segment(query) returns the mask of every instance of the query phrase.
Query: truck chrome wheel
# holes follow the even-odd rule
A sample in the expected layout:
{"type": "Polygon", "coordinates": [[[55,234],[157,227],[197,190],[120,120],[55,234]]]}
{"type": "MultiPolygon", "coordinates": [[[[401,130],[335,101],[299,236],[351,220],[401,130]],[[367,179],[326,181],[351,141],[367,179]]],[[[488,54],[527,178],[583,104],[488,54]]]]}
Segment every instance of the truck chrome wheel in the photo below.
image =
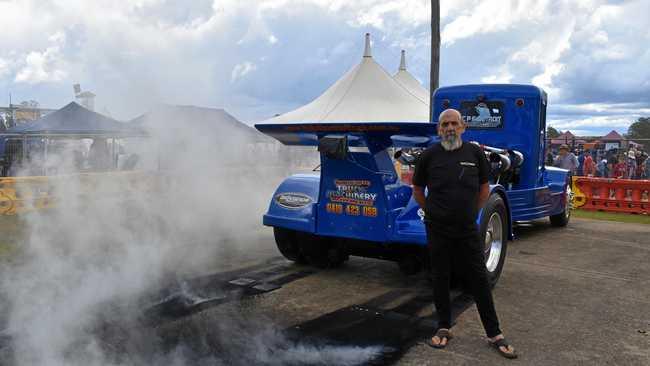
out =
{"type": "Polygon", "coordinates": [[[499,264],[503,243],[503,223],[501,217],[498,212],[493,212],[489,219],[485,235],[485,245],[484,252],[486,259],[486,267],[489,272],[494,272],[499,264]]]}
{"type": "Polygon", "coordinates": [[[489,198],[483,210],[480,221],[480,237],[483,241],[484,246],[483,251],[487,275],[490,286],[495,286],[502,271],[505,261],[507,251],[508,229],[508,212],[502,197],[496,193],[492,193],[489,198]]]}
{"type": "Polygon", "coordinates": [[[567,183],[565,194],[566,195],[565,200],[564,210],[558,214],[549,216],[550,221],[552,226],[561,227],[566,227],[570,220],[571,212],[573,205],[572,200],[574,195],[569,184],[567,183]]]}
{"type": "Polygon", "coordinates": [[[567,188],[566,196],[565,213],[565,214],[567,221],[570,219],[571,211],[573,208],[573,197],[574,195],[569,185],[567,188]]]}

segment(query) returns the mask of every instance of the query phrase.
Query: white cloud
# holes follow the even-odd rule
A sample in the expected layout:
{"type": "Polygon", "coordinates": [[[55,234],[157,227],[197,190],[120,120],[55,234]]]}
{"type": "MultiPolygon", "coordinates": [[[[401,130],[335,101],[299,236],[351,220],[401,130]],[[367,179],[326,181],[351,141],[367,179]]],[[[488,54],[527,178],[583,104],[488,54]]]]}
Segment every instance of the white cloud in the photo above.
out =
{"type": "Polygon", "coordinates": [[[622,118],[618,116],[598,116],[594,117],[579,118],[566,120],[550,120],[549,125],[562,130],[569,130],[573,131],[575,129],[592,130],[597,129],[602,130],[603,128],[610,130],[615,129],[624,133],[633,121],[627,118],[622,118]]]}
{"type": "Polygon", "coordinates": [[[609,40],[608,35],[605,31],[601,30],[599,30],[593,35],[592,39],[589,40],[589,42],[595,45],[602,46],[606,46],[609,40]]]}
{"type": "Polygon", "coordinates": [[[547,6],[549,2],[545,0],[487,0],[483,1],[474,1],[469,4],[465,4],[465,8],[459,11],[458,15],[441,30],[441,38],[442,44],[448,46],[453,44],[457,41],[466,38],[471,37],[477,34],[490,33],[507,30],[518,24],[529,21],[534,21],[543,17],[547,6]]]}
{"type": "Polygon", "coordinates": [[[563,104],[557,103],[552,106],[552,110],[556,111],[560,111],[564,114],[600,115],[609,113],[620,114],[626,114],[636,116],[646,114],[650,115],[650,105],[645,105],[641,103],[596,103],[574,104],[563,104]]]}
{"type": "MultiPolygon", "coordinates": [[[[400,27],[416,27],[430,22],[430,0],[411,0],[407,1],[399,0],[359,0],[355,1],[333,0],[306,0],[298,1],[294,0],[292,1],[282,1],[282,5],[289,6],[298,6],[305,3],[311,3],[323,8],[327,11],[336,15],[344,19],[350,25],[356,27],[373,27],[382,30],[394,29],[389,18],[394,16],[398,19],[400,27]]],[[[277,1],[270,1],[270,3],[280,3],[277,1]]]]}
{"type": "Polygon", "coordinates": [[[553,78],[561,73],[564,69],[564,65],[560,63],[554,62],[544,67],[544,72],[532,78],[532,83],[546,89],[549,93],[553,94],[557,94],[558,90],[553,86],[553,78]]]}
{"type": "Polygon", "coordinates": [[[501,67],[497,74],[494,74],[486,76],[481,78],[481,82],[484,83],[510,83],[513,77],[513,75],[509,73],[509,72],[506,67],[501,67]]]}
{"type": "Polygon", "coordinates": [[[409,2],[399,1],[376,1],[374,2],[365,2],[363,8],[355,10],[357,14],[352,23],[361,26],[372,26],[378,29],[385,29],[385,22],[386,16],[392,13],[405,20],[415,23],[430,22],[430,11],[427,2],[423,1],[413,1],[409,2]]]}
{"type": "Polygon", "coordinates": [[[67,75],[65,68],[65,61],[60,48],[65,45],[65,36],[62,32],[58,32],[48,37],[48,40],[54,44],[43,51],[33,51],[28,53],[25,58],[22,66],[16,75],[14,81],[18,83],[22,83],[35,84],[45,82],[55,82],[63,80],[67,75]]]}
{"type": "Polygon", "coordinates": [[[650,105],[635,103],[619,103],[615,104],[599,103],[588,103],[586,104],[558,104],[549,106],[549,112],[548,121],[549,125],[561,130],[569,130],[578,135],[597,135],[600,133],[606,133],[612,130],[616,130],[621,133],[626,133],[630,125],[640,117],[646,116],[650,116],[650,105]]]}
{"type": "Polygon", "coordinates": [[[9,65],[8,61],[4,60],[5,59],[0,58],[0,78],[2,78],[9,73],[9,65]]]}
{"type": "Polygon", "coordinates": [[[257,69],[257,66],[251,62],[247,61],[242,63],[235,65],[231,73],[231,82],[235,82],[240,79],[257,69]]]}
{"type": "MultiPolygon", "coordinates": [[[[397,70],[400,49],[406,49],[408,70],[419,80],[428,80],[430,51],[429,0],[198,0],[187,2],[181,0],[95,1],[71,0],[26,0],[6,2],[0,0],[0,24],[4,25],[0,43],[0,84],[52,108],[67,103],[71,81],[80,83],[97,93],[98,110],[107,107],[117,118],[130,118],[158,102],[217,106],[254,120],[303,104],[317,96],[359,60],[363,49],[363,32],[372,33],[374,58],[390,72],[397,70]]],[[[650,44],[650,2],[640,0],[608,2],[604,0],[558,1],[554,0],[458,0],[441,2],[442,47],[441,52],[441,85],[483,82],[536,83],[549,92],[549,105],[558,121],[579,114],[581,120],[608,115],[631,120],[635,114],[624,110],[623,103],[639,103],[640,112],[650,104],[650,51],[644,45],[650,44]],[[554,108],[559,103],[608,106],[601,110],[554,108]]]]}

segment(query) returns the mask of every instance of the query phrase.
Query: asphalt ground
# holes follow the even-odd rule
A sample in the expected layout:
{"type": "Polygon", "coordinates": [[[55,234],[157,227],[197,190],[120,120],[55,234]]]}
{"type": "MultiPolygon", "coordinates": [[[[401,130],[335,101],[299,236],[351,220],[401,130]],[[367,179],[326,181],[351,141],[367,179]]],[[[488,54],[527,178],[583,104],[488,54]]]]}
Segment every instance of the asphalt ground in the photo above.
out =
{"type": "MultiPolygon", "coordinates": [[[[181,284],[171,284],[143,297],[139,315],[118,322],[109,318],[96,330],[105,350],[113,353],[112,364],[189,364],[195,365],[304,364],[490,365],[509,364],[534,365],[649,365],[650,359],[650,225],[573,219],[567,228],[553,228],[544,221],[517,226],[515,241],[509,242],[507,261],[502,276],[493,292],[502,328],[519,353],[519,360],[506,360],[487,346],[478,315],[470,297],[457,290],[452,296],[454,338],[445,350],[432,349],[422,342],[435,330],[436,322],[428,281],[424,275],[403,276],[393,262],[353,257],[343,268],[322,270],[293,264],[278,256],[270,228],[235,239],[218,258],[204,258],[200,265],[203,275],[190,277],[181,284]],[[238,241],[246,242],[246,251],[236,251],[238,241]]],[[[201,253],[186,253],[187,261],[195,262],[201,253]]],[[[8,346],[0,354],[9,355],[8,346]]]]}
{"type": "Polygon", "coordinates": [[[493,293],[503,330],[521,355],[517,361],[502,360],[485,345],[479,318],[474,305],[460,316],[454,329],[456,337],[447,349],[441,352],[423,346],[413,347],[399,362],[405,365],[522,364],[533,365],[650,365],[650,226],[578,219],[573,219],[567,228],[556,229],[543,222],[527,227],[519,227],[516,232],[519,239],[510,243],[506,265],[501,278],[493,293]]]}
{"type": "MultiPolygon", "coordinates": [[[[509,243],[507,262],[501,278],[493,292],[503,331],[519,352],[519,360],[505,360],[487,345],[477,311],[470,298],[458,292],[453,293],[454,338],[445,350],[435,350],[422,342],[435,328],[436,316],[431,304],[431,295],[425,275],[403,277],[394,263],[353,257],[342,269],[310,271],[309,267],[292,265],[275,256],[270,230],[259,238],[260,258],[269,256],[267,266],[282,267],[274,275],[300,274],[267,291],[245,293],[219,306],[209,307],[161,327],[166,334],[185,334],[186,339],[178,340],[205,359],[215,348],[193,346],[197,334],[203,339],[223,337],[235,333],[242,338],[235,347],[231,342],[221,343],[221,348],[237,349],[245,353],[270,353],[269,358],[238,358],[235,353],[224,359],[234,363],[263,362],[272,363],[337,364],[464,365],[526,364],[530,365],[650,365],[650,226],[578,219],[573,219],[568,227],[557,229],[543,221],[517,226],[517,239],[509,243]],[[208,334],[212,323],[222,321],[224,316],[237,319],[237,326],[226,326],[219,335],[208,334]],[[258,337],[270,327],[283,336],[282,342],[258,337]],[[306,354],[288,356],[288,350],[307,348],[306,354]],[[359,351],[354,355],[341,356],[341,348],[359,351]],[[254,343],[263,343],[250,349],[249,339],[254,343]],[[273,355],[274,347],[283,351],[273,355]]],[[[248,276],[244,273],[231,276],[236,279],[248,276]]],[[[266,281],[263,275],[258,277],[258,283],[266,281]]]]}

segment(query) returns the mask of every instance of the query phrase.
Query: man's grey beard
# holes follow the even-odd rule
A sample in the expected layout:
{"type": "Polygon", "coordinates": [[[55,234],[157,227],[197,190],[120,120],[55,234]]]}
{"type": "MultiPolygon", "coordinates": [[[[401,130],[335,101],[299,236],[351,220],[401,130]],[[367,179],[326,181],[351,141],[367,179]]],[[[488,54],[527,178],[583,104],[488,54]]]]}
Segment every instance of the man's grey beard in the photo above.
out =
{"type": "Polygon", "coordinates": [[[445,136],[441,139],[441,144],[444,149],[448,151],[456,150],[462,146],[462,139],[458,136],[454,134],[453,135],[449,135],[445,136]]]}

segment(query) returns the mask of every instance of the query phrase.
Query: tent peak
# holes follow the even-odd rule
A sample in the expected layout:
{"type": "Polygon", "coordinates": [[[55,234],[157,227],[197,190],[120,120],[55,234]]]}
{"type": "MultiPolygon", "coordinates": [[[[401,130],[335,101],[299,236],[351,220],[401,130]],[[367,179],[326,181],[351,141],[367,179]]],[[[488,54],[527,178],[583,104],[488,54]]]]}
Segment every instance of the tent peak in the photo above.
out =
{"type": "Polygon", "coordinates": [[[370,33],[365,33],[365,46],[364,53],[363,57],[372,57],[371,53],[370,42],[370,33]]]}
{"type": "Polygon", "coordinates": [[[405,50],[401,50],[401,58],[400,63],[399,70],[406,70],[405,54],[405,50]]]}

